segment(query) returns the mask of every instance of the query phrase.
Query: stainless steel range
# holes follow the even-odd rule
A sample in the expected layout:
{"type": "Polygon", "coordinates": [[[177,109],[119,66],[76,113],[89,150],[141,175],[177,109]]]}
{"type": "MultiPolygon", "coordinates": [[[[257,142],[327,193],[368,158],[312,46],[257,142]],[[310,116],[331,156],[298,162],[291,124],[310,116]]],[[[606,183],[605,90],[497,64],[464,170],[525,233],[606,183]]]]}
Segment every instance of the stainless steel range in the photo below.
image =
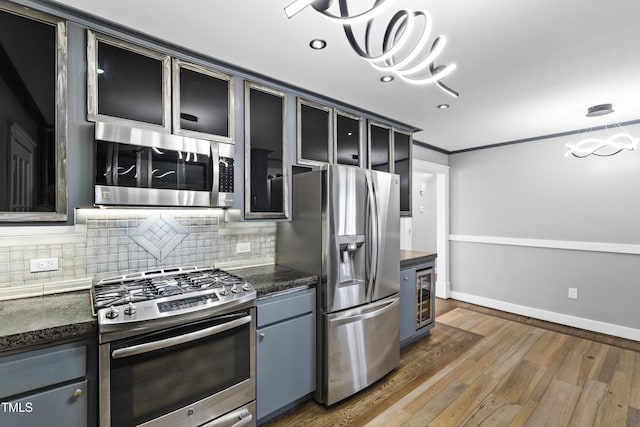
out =
{"type": "Polygon", "coordinates": [[[100,387],[100,426],[232,426],[255,425],[255,289],[248,283],[233,274],[214,268],[183,267],[131,274],[101,280],[92,287],[92,303],[98,320],[100,387]]]}

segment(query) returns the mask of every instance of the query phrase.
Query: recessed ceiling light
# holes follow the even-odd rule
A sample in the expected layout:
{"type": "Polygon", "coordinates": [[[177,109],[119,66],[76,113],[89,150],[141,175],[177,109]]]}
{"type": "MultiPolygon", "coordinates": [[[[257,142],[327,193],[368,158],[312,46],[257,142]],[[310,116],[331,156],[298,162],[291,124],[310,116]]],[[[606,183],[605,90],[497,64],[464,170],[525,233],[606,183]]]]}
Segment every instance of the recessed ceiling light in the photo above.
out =
{"type": "Polygon", "coordinates": [[[386,76],[382,76],[380,79],[381,82],[390,82],[394,80],[394,77],[390,75],[384,75],[386,76]]]}
{"type": "Polygon", "coordinates": [[[445,103],[446,104],[441,104],[437,105],[437,108],[440,109],[446,109],[450,108],[450,105],[445,103]]]}
{"type": "Polygon", "coordinates": [[[323,49],[326,47],[327,43],[325,40],[321,39],[313,39],[309,44],[309,45],[312,49],[319,50],[323,49]]]}

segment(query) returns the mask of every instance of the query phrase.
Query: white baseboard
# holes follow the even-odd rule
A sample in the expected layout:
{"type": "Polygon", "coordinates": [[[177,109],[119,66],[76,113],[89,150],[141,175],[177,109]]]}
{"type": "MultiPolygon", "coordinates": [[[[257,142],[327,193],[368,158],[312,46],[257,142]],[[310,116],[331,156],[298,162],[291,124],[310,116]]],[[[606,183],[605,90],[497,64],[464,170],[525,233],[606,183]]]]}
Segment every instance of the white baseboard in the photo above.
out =
{"type": "Polygon", "coordinates": [[[449,296],[454,299],[478,305],[503,311],[569,326],[600,333],[633,340],[640,341],[640,330],[627,327],[569,315],[530,307],[493,299],[482,297],[455,291],[450,291],[449,296]]]}

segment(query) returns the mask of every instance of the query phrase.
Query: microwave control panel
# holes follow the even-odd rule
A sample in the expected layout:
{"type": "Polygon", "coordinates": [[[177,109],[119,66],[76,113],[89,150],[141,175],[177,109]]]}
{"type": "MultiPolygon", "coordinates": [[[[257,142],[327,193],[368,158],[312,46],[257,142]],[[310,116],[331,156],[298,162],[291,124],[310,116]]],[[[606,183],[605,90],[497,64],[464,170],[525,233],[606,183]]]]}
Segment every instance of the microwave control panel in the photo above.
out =
{"type": "Polygon", "coordinates": [[[219,192],[230,193],[234,193],[234,162],[233,158],[225,157],[219,157],[219,192]]]}

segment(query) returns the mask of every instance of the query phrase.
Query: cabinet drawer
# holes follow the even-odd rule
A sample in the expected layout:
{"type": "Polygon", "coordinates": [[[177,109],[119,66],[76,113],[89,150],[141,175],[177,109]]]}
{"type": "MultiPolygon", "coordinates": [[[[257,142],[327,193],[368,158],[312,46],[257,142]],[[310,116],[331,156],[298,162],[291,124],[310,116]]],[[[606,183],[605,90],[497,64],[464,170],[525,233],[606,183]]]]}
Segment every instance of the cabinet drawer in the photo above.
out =
{"type": "Polygon", "coordinates": [[[257,327],[261,327],[267,325],[290,318],[313,312],[315,305],[315,290],[311,289],[281,296],[257,301],[257,327]]]}
{"type": "Polygon", "coordinates": [[[87,379],[79,382],[30,395],[11,402],[4,402],[0,410],[0,425],[4,427],[36,427],[54,425],[69,427],[79,427],[87,425],[87,379]]]}
{"type": "Polygon", "coordinates": [[[5,397],[79,378],[84,377],[86,373],[86,349],[84,345],[80,346],[71,344],[9,356],[0,360],[0,397],[5,397]]]}

